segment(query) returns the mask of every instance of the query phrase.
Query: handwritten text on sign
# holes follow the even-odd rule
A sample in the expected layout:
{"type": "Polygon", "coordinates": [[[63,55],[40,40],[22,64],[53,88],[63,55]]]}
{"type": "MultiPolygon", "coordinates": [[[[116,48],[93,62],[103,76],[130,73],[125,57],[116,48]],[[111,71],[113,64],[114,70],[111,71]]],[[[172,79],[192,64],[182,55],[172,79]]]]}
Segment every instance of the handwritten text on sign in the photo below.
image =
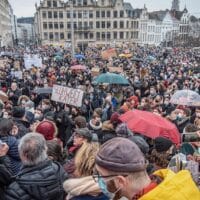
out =
{"type": "Polygon", "coordinates": [[[83,93],[85,93],[81,90],[65,87],[57,85],[54,85],[53,88],[52,95],[51,99],[54,101],[59,102],[66,104],[71,105],[78,107],[81,107],[82,105],[83,93]]]}

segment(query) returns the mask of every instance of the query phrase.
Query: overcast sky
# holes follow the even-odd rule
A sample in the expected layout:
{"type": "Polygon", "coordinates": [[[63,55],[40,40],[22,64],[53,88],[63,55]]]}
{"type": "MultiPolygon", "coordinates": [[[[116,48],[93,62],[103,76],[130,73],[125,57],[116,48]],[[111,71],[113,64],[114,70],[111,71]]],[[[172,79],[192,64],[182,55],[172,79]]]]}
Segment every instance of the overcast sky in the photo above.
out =
{"type": "MultiPolygon", "coordinates": [[[[9,0],[14,10],[14,14],[18,17],[24,17],[33,16],[33,15],[35,11],[35,5],[36,1],[38,3],[41,1],[39,0],[9,0]]],[[[148,10],[153,11],[151,10],[169,9],[171,8],[171,4],[172,0],[125,0],[125,2],[129,2],[132,4],[133,8],[142,8],[145,3],[148,9],[148,10]]],[[[181,3],[180,8],[183,9],[186,3],[187,8],[191,14],[195,15],[200,17],[200,0],[180,0],[181,3]]]]}

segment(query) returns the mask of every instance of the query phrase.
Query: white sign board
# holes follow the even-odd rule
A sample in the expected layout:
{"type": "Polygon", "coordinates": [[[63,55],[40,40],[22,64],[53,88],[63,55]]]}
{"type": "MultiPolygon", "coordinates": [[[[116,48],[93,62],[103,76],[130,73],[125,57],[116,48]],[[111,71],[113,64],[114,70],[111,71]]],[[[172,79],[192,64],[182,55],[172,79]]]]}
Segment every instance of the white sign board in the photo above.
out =
{"type": "Polygon", "coordinates": [[[58,85],[53,85],[53,89],[52,93],[51,100],[58,102],[64,103],[65,104],[72,105],[77,107],[81,107],[82,105],[82,101],[84,92],[82,90],[70,88],[69,87],[65,87],[58,85]]]}
{"type": "Polygon", "coordinates": [[[36,56],[32,56],[34,57],[26,57],[24,58],[25,68],[28,69],[32,68],[32,66],[41,67],[42,67],[42,59],[36,56]]]}

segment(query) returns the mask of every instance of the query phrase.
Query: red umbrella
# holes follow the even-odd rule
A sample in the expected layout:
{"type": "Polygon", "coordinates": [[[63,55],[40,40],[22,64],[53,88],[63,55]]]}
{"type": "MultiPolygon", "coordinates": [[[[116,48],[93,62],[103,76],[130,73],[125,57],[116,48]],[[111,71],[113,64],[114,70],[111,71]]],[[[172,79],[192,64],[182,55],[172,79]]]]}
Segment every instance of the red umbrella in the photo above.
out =
{"type": "Polygon", "coordinates": [[[178,130],[176,126],[172,123],[166,119],[150,112],[143,111],[137,110],[132,110],[134,111],[129,111],[119,117],[121,121],[126,123],[128,127],[131,131],[139,133],[146,136],[154,139],[155,138],[159,136],[161,136],[169,139],[175,143],[175,144],[179,144],[180,142],[180,135],[178,130]]]}
{"type": "Polygon", "coordinates": [[[87,69],[86,66],[82,65],[73,65],[75,66],[71,66],[71,70],[86,70],[87,69]]]}

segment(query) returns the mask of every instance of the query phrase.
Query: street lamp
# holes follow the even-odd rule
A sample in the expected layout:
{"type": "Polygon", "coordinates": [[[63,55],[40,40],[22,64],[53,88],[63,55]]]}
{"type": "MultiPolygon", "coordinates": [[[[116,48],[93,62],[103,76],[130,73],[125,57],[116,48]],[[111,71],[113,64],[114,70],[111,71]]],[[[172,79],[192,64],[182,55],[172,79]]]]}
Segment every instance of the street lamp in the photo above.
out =
{"type": "Polygon", "coordinates": [[[74,25],[73,20],[74,22],[73,17],[74,17],[73,14],[74,13],[73,6],[73,0],[70,0],[70,13],[71,27],[71,45],[72,51],[71,54],[73,59],[74,57],[75,50],[74,50],[75,48],[74,45],[75,47],[74,42],[74,25]]]}

